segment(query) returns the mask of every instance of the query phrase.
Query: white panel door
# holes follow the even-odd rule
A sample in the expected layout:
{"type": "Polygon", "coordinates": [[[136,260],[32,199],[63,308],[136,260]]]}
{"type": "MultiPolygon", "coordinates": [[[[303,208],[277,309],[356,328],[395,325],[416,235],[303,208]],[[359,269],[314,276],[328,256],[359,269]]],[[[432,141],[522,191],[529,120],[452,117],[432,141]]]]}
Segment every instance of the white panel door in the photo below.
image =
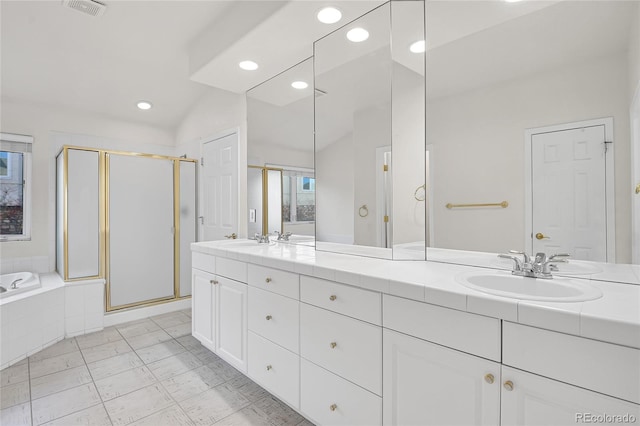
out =
{"type": "Polygon", "coordinates": [[[100,193],[99,186],[99,153],[95,151],[89,151],[69,149],[67,161],[67,203],[68,261],[68,279],[97,276],[100,272],[100,228],[99,197],[100,193]]]}
{"type": "Polygon", "coordinates": [[[605,125],[587,127],[536,134],[532,135],[532,219],[532,253],[542,252],[549,253],[569,253],[573,259],[607,262],[607,234],[606,175],[605,162],[606,158],[605,125]]]}
{"type": "Polygon", "coordinates": [[[191,252],[190,243],[197,241],[196,218],[197,214],[196,207],[196,164],[193,162],[180,161],[180,198],[179,202],[180,220],[180,284],[179,288],[181,297],[191,295],[191,252]]]}
{"type": "Polygon", "coordinates": [[[226,235],[230,235],[238,232],[238,139],[236,133],[203,144],[202,184],[203,188],[203,241],[217,240],[224,239],[226,235]]]}
{"type": "Polygon", "coordinates": [[[244,373],[247,371],[247,305],[247,285],[224,277],[217,276],[215,306],[216,354],[244,373]]]}
{"type": "Polygon", "coordinates": [[[640,418],[640,406],[618,399],[518,370],[507,367],[502,367],[502,383],[510,382],[509,390],[505,387],[502,392],[501,412],[502,424],[507,425],[562,425],[595,423],[600,424],[613,424],[636,423],[622,420],[631,417],[640,418]],[[600,416],[609,416],[610,421],[596,420],[600,416]],[[610,420],[619,415],[621,420],[610,420]]]}
{"type": "Polygon", "coordinates": [[[113,307],[170,297],[174,297],[174,247],[173,162],[169,160],[124,155],[108,154],[109,180],[108,178],[109,262],[110,305],[113,307]]]}
{"type": "Polygon", "coordinates": [[[385,329],[383,339],[383,425],[498,425],[500,421],[500,364],[385,329]]]}

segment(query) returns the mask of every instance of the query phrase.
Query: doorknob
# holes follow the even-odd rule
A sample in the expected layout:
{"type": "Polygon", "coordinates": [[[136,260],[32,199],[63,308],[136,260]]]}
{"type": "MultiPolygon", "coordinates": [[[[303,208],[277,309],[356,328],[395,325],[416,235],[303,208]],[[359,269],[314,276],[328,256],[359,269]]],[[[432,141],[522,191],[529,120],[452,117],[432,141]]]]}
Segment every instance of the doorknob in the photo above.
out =
{"type": "Polygon", "coordinates": [[[237,239],[237,237],[236,233],[232,233],[231,235],[225,235],[225,238],[230,239],[237,239]]]}
{"type": "Polygon", "coordinates": [[[635,194],[640,194],[640,183],[638,183],[635,188],[635,194]]]}
{"type": "Polygon", "coordinates": [[[545,235],[541,233],[538,233],[535,235],[536,239],[540,240],[544,239],[548,239],[551,237],[545,236],[545,235]]]}

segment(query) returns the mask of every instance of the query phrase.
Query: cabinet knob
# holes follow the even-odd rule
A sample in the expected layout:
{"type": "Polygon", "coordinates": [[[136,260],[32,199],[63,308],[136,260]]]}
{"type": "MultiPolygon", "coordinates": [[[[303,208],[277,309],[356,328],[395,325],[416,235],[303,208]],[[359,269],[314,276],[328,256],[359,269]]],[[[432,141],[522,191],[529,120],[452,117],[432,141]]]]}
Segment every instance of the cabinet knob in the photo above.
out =
{"type": "Polygon", "coordinates": [[[272,278],[268,277],[265,279],[266,284],[267,283],[268,283],[272,282],[272,278]]]}
{"type": "Polygon", "coordinates": [[[271,370],[272,368],[272,366],[271,365],[267,365],[266,367],[267,371],[271,370]]]}
{"type": "Polygon", "coordinates": [[[334,301],[338,298],[337,297],[336,295],[332,295],[328,298],[332,301],[334,301]]]}
{"type": "Polygon", "coordinates": [[[332,406],[331,404],[329,408],[330,410],[331,411],[335,411],[337,409],[337,405],[336,404],[332,404],[332,406]]]}
{"type": "Polygon", "coordinates": [[[336,348],[337,344],[336,342],[332,342],[331,341],[330,346],[332,349],[336,348]]]}
{"type": "Polygon", "coordinates": [[[493,374],[486,374],[484,377],[484,379],[487,383],[492,384],[494,383],[494,379],[495,379],[493,374]]]}
{"type": "Polygon", "coordinates": [[[512,391],[514,389],[514,385],[512,381],[505,381],[503,385],[506,390],[508,391],[512,391]]]}
{"type": "Polygon", "coordinates": [[[266,320],[271,320],[272,319],[272,315],[267,315],[266,318],[266,320]]]}
{"type": "Polygon", "coordinates": [[[210,283],[214,285],[218,284],[218,281],[216,280],[210,280],[210,283]]]}

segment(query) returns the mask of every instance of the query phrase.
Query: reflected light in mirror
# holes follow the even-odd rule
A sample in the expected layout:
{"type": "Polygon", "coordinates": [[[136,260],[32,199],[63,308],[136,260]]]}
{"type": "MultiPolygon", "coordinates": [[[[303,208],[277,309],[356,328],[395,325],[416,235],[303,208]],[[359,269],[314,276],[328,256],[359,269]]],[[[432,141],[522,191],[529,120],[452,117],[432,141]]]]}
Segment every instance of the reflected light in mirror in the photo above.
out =
{"type": "Polygon", "coordinates": [[[258,64],[252,61],[246,60],[247,61],[243,61],[238,64],[241,69],[250,71],[257,70],[258,68],[258,64]]]}
{"type": "Polygon", "coordinates": [[[336,23],[340,21],[342,17],[341,11],[335,8],[331,7],[327,7],[320,10],[317,14],[317,19],[321,22],[327,24],[332,24],[336,23]]]}
{"type": "Polygon", "coordinates": [[[353,42],[361,42],[367,40],[369,37],[369,32],[362,28],[357,27],[359,28],[354,28],[349,31],[348,32],[346,36],[348,40],[352,41],[353,42]]]}
{"type": "Polygon", "coordinates": [[[424,53],[426,50],[426,45],[425,40],[420,40],[411,44],[410,48],[409,48],[412,53],[424,53]]]}
{"type": "Polygon", "coordinates": [[[295,81],[291,83],[291,85],[293,88],[301,90],[307,88],[309,84],[303,81],[295,81]]]}

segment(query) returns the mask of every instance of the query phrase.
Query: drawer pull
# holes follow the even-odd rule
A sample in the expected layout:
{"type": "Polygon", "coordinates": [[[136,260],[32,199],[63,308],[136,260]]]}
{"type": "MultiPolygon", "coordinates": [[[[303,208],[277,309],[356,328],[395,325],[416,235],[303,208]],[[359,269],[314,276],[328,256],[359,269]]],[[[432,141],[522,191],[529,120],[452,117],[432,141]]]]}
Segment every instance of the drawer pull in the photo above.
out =
{"type": "Polygon", "coordinates": [[[218,285],[218,281],[216,280],[210,280],[210,284],[216,285],[217,283],[218,285]]]}
{"type": "Polygon", "coordinates": [[[337,409],[337,405],[335,404],[333,404],[329,407],[330,411],[335,411],[337,409]]]}
{"type": "Polygon", "coordinates": [[[514,389],[514,385],[512,381],[505,381],[503,385],[506,390],[508,391],[512,391],[514,389]]]}
{"type": "Polygon", "coordinates": [[[331,341],[330,346],[332,349],[336,348],[337,344],[336,342],[332,342],[331,341]]]}
{"type": "Polygon", "coordinates": [[[334,301],[338,298],[337,297],[336,295],[332,295],[328,298],[332,301],[334,301]]]}
{"type": "Polygon", "coordinates": [[[268,283],[272,282],[272,278],[268,277],[265,279],[266,284],[267,283],[268,283]]]}
{"type": "Polygon", "coordinates": [[[494,375],[492,374],[486,374],[484,377],[484,379],[487,383],[492,384],[494,383],[494,375]]]}
{"type": "Polygon", "coordinates": [[[271,320],[272,319],[272,315],[267,315],[266,318],[266,320],[271,320]]]}
{"type": "Polygon", "coordinates": [[[267,365],[266,367],[267,371],[271,370],[272,368],[272,366],[271,365],[267,365]]]}

